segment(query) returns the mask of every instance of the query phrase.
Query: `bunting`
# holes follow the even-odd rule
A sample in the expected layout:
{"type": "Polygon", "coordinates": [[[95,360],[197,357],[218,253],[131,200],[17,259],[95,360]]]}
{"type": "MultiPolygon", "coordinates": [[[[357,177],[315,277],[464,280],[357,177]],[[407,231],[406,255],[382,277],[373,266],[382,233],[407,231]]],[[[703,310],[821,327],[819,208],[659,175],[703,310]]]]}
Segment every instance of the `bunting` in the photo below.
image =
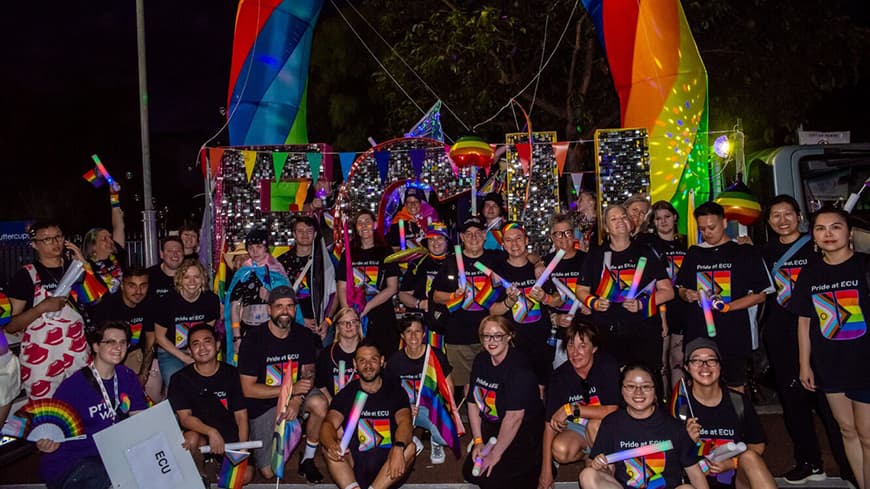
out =
{"type": "Polygon", "coordinates": [[[524,175],[528,177],[530,169],[531,153],[531,144],[527,142],[525,143],[517,143],[515,146],[517,154],[521,164],[524,175]]]}
{"type": "Polygon", "coordinates": [[[414,174],[415,178],[419,179],[421,175],[424,161],[425,157],[425,150],[417,148],[409,151],[409,156],[411,161],[414,174]]]}
{"type": "Polygon", "coordinates": [[[316,152],[307,152],[306,155],[309,167],[311,173],[312,183],[316,184],[318,180],[320,175],[323,157],[322,153],[316,152]]]}
{"type": "Polygon", "coordinates": [[[339,157],[343,180],[347,181],[348,177],[354,161],[355,161],[356,155],[354,152],[340,152],[339,157]]]}
{"type": "Polygon", "coordinates": [[[566,161],[568,151],[570,144],[569,142],[557,142],[552,144],[552,146],[557,164],[558,172],[560,176],[564,173],[564,168],[566,161]]]}
{"type": "Polygon", "coordinates": [[[375,151],[374,156],[376,161],[379,174],[382,183],[386,183],[386,181],[389,167],[390,151],[375,151]]]}
{"type": "Polygon", "coordinates": [[[272,152],[272,158],[274,173],[275,180],[280,180],[289,155],[289,153],[285,152],[272,152]]]}
{"type": "Polygon", "coordinates": [[[257,155],[257,151],[250,151],[246,150],[241,152],[243,157],[246,173],[246,177],[248,182],[250,182],[256,162],[257,155]]]}

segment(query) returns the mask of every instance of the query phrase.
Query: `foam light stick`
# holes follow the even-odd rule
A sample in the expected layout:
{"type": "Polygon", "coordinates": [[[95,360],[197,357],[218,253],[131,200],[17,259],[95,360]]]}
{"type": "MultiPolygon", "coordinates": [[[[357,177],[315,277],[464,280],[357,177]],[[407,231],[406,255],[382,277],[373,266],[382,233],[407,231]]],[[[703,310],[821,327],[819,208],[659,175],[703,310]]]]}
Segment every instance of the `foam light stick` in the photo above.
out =
{"type": "Polygon", "coordinates": [[[346,361],[341,359],[338,363],[338,371],[339,369],[338,378],[338,386],[339,390],[343,389],[346,383],[346,361]]]}
{"type": "MultiPolygon", "coordinates": [[[[65,297],[69,295],[72,287],[84,272],[83,263],[78,260],[74,260],[67,269],[61,278],[52,294],[55,297],[65,297]]],[[[54,319],[58,317],[62,310],[47,313],[47,316],[54,319]]]]}
{"type": "Polygon", "coordinates": [[[354,402],[348,417],[340,443],[340,447],[342,455],[347,452],[351,439],[356,431],[357,425],[363,409],[367,400],[368,394],[361,390],[356,393],[354,402]]]}
{"type": "Polygon", "coordinates": [[[566,314],[573,317],[577,311],[582,305],[574,292],[566,285],[560,280],[555,277],[552,280],[558,291],[569,299],[573,301],[569,312],[566,314]]]}
{"type": "Polygon", "coordinates": [[[647,257],[640,257],[634,272],[631,285],[627,297],[630,299],[635,299],[638,291],[643,274],[647,261],[647,257]]]}
{"type": "MultiPolygon", "coordinates": [[[[226,443],[225,446],[225,450],[237,450],[258,449],[263,447],[263,442],[260,440],[253,441],[242,442],[226,443]]],[[[210,445],[204,445],[199,448],[201,454],[206,454],[211,453],[211,449],[210,445]]]]}
{"type": "Polygon", "coordinates": [[[703,289],[699,291],[701,306],[703,310],[707,331],[709,337],[715,337],[717,333],[712,311],[712,302],[708,296],[706,290],[703,289]]]}
{"type": "Polygon", "coordinates": [[[709,453],[706,457],[710,462],[717,463],[737,456],[746,451],[748,447],[745,443],[741,442],[736,443],[732,442],[727,443],[719,446],[709,453]]]}
{"type": "Polygon", "coordinates": [[[509,288],[513,286],[513,284],[502,277],[485,265],[478,261],[475,260],[474,267],[488,276],[492,281],[496,282],[500,285],[505,288],[509,288]]]}
{"type": "Polygon", "coordinates": [[[497,437],[490,437],[487,443],[481,450],[479,457],[475,457],[474,464],[472,471],[472,475],[476,477],[480,475],[486,467],[484,459],[491,451],[494,447],[497,442],[497,437]]]}
{"type": "Polygon", "coordinates": [[[461,245],[455,245],[454,250],[458,271],[457,282],[458,280],[458,288],[465,290],[466,286],[466,277],[465,266],[462,252],[461,245]]]}
{"type": "Polygon", "coordinates": [[[605,456],[607,464],[610,464],[634,458],[641,457],[668,451],[673,449],[673,444],[671,440],[666,440],[660,442],[642,446],[641,447],[625,450],[612,453],[605,456]]]}
{"type": "Polygon", "coordinates": [[[406,241],[405,226],[405,222],[402,218],[399,221],[399,231],[400,249],[405,250],[407,246],[406,241]]]}
{"type": "Polygon", "coordinates": [[[559,249],[555,255],[542,273],[534,283],[533,288],[541,288],[550,275],[561,260],[565,254],[565,250],[559,249]]]}
{"type": "Polygon", "coordinates": [[[106,180],[110,187],[115,187],[115,182],[102,163],[98,155],[94,154],[91,156],[98,170],[105,180],[106,180]]]}

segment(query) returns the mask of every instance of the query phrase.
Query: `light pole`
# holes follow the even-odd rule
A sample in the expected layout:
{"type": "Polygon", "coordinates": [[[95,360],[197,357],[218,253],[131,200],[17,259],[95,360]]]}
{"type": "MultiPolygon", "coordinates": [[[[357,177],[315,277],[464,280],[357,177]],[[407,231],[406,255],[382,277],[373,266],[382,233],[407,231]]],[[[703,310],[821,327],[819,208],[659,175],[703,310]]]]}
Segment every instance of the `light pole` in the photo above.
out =
{"type": "Polygon", "coordinates": [[[143,214],[145,263],[147,267],[155,265],[158,260],[155,212],[153,206],[151,183],[150,141],[149,136],[148,101],[146,62],[144,8],[144,0],[136,0],[137,53],[138,67],[138,77],[140,120],[140,131],[143,174],[143,193],[144,207],[143,214]]]}

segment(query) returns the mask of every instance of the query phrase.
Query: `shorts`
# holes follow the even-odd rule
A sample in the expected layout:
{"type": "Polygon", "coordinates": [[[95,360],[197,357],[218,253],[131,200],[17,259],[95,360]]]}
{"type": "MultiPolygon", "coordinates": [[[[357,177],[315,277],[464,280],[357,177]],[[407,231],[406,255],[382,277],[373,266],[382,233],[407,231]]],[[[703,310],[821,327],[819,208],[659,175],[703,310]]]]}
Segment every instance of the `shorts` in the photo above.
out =
{"type": "Polygon", "coordinates": [[[589,455],[591,452],[591,445],[586,437],[587,428],[587,424],[576,423],[569,421],[566,424],[566,429],[575,433],[581,436],[586,442],[586,447],[583,451],[584,454],[589,455]]]}
{"type": "MultiPolygon", "coordinates": [[[[354,466],[353,467],[355,478],[360,488],[369,488],[381,469],[385,465],[391,449],[387,448],[375,448],[364,452],[352,452],[354,466]]],[[[404,483],[410,471],[410,469],[402,478],[390,487],[399,487],[404,483]]]]}
{"type": "Polygon", "coordinates": [[[870,404],[870,388],[865,388],[861,389],[851,389],[843,391],[847,398],[853,401],[863,403],[870,404]]]}
{"type": "Polygon", "coordinates": [[[469,384],[471,367],[476,356],[482,351],[482,347],[480,343],[467,345],[461,344],[448,344],[446,346],[446,352],[447,358],[453,370],[451,373],[454,385],[461,386],[469,384]]]}
{"type": "Polygon", "coordinates": [[[164,388],[168,389],[171,377],[185,366],[183,362],[168,352],[158,347],[157,352],[157,358],[161,376],[163,382],[164,388]]]}
{"type": "Polygon", "coordinates": [[[125,360],[124,365],[131,369],[134,373],[139,374],[144,358],[143,352],[141,348],[136,348],[136,349],[129,351],[125,360]]]}
{"type": "Polygon", "coordinates": [[[249,440],[262,440],[264,444],[262,448],[252,450],[252,456],[255,462],[256,468],[267,467],[271,465],[271,448],[273,435],[275,431],[276,407],[272,407],[266,412],[255,418],[249,419],[250,429],[249,440]]]}
{"type": "Polygon", "coordinates": [[[747,376],[746,371],[749,360],[746,356],[727,355],[723,355],[721,362],[721,367],[722,377],[726,385],[730,387],[739,387],[745,385],[747,381],[747,376]]]}

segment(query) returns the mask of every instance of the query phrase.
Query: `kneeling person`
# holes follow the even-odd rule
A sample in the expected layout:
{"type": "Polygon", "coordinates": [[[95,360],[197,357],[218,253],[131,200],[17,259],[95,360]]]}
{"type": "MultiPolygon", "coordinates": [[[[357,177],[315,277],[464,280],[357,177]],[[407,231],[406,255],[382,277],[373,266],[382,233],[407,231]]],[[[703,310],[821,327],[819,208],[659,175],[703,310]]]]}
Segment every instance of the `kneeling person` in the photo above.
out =
{"type": "Polygon", "coordinates": [[[412,425],[408,396],[397,382],[383,379],[381,375],[385,359],[376,345],[366,340],[359,345],[354,355],[354,365],[359,374],[359,379],[351,382],[336,395],[320,431],[330,475],[340,489],[372,488],[381,489],[400,486],[406,477],[415,458],[415,446],[412,442],[412,425]],[[338,431],[350,414],[356,395],[361,390],[368,395],[355,432],[351,439],[347,453],[342,453],[338,431]]]}
{"type": "MultiPolygon", "coordinates": [[[[201,473],[205,474],[199,447],[208,444],[213,454],[223,455],[225,443],[248,441],[248,416],[242,393],[237,368],[216,360],[220,345],[213,330],[209,325],[202,324],[193,327],[189,332],[188,341],[194,363],[185,367],[174,375],[168,391],[169,400],[184,430],[185,441],[201,473]]],[[[249,465],[243,480],[247,484],[253,477],[254,468],[249,465]]]]}

